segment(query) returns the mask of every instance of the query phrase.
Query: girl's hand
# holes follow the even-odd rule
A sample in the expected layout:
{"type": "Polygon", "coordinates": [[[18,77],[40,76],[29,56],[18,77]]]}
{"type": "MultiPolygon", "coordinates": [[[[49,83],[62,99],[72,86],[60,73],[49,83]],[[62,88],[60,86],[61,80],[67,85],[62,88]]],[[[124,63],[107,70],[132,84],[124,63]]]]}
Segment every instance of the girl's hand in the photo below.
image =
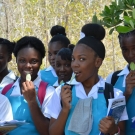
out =
{"type": "Polygon", "coordinates": [[[100,121],[99,128],[100,131],[105,134],[112,134],[112,135],[118,132],[118,128],[116,124],[115,123],[114,119],[112,117],[108,116],[109,117],[104,118],[100,121]]]}
{"type": "Polygon", "coordinates": [[[36,100],[36,93],[33,82],[31,81],[25,81],[27,82],[23,82],[22,85],[22,93],[25,99],[28,103],[33,102],[37,101],[36,100]]]}
{"type": "Polygon", "coordinates": [[[71,110],[69,109],[71,108],[70,103],[72,99],[72,93],[70,89],[72,87],[69,85],[66,85],[62,86],[61,94],[61,98],[63,107],[62,109],[67,111],[71,110]]]}
{"type": "Polygon", "coordinates": [[[125,95],[131,95],[134,87],[135,87],[135,71],[129,71],[131,72],[127,75],[126,80],[126,86],[125,95]]]}

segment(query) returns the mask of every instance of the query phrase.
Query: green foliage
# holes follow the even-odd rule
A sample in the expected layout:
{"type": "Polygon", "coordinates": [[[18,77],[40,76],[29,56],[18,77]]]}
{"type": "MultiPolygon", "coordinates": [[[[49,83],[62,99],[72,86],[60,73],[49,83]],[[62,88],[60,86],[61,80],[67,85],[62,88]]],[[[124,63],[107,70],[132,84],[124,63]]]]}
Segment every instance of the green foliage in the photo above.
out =
{"type": "Polygon", "coordinates": [[[126,33],[132,30],[134,30],[135,26],[135,0],[116,0],[112,2],[111,3],[109,6],[105,6],[103,11],[99,14],[102,16],[102,21],[101,19],[102,25],[103,25],[107,27],[107,28],[111,28],[109,34],[112,34],[115,29],[118,33],[126,33]]]}

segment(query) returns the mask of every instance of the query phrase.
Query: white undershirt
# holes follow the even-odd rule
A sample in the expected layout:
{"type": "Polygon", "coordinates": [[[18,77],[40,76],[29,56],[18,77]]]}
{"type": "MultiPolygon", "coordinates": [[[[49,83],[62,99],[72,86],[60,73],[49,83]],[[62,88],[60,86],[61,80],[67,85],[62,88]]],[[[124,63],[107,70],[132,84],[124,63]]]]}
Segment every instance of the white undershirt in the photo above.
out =
{"type": "Polygon", "coordinates": [[[9,102],[8,98],[1,94],[0,95],[0,121],[8,121],[13,120],[12,110],[10,102],[9,102]]]}

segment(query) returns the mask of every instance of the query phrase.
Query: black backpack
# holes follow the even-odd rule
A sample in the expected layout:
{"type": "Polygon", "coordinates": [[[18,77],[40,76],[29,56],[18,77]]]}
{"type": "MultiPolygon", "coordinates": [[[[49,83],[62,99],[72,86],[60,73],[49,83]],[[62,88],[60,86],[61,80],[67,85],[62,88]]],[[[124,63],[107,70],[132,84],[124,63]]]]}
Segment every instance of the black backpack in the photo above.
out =
{"type": "Polygon", "coordinates": [[[119,70],[119,71],[114,72],[111,79],[111,84],[114,86],[116,82],[119,77],[120,76],[116,76],[123,70],[119,70]]]}

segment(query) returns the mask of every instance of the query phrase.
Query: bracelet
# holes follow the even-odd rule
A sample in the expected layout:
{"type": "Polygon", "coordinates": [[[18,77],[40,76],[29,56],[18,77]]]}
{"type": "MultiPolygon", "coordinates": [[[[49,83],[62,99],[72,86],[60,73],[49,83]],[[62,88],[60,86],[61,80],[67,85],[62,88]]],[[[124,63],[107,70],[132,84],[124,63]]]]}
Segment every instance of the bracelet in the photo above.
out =
{"type": "Polygon", "coordinates": [[[113,135],[120,135],[120,128],[118,126],[118,132],[113,135]]]}

